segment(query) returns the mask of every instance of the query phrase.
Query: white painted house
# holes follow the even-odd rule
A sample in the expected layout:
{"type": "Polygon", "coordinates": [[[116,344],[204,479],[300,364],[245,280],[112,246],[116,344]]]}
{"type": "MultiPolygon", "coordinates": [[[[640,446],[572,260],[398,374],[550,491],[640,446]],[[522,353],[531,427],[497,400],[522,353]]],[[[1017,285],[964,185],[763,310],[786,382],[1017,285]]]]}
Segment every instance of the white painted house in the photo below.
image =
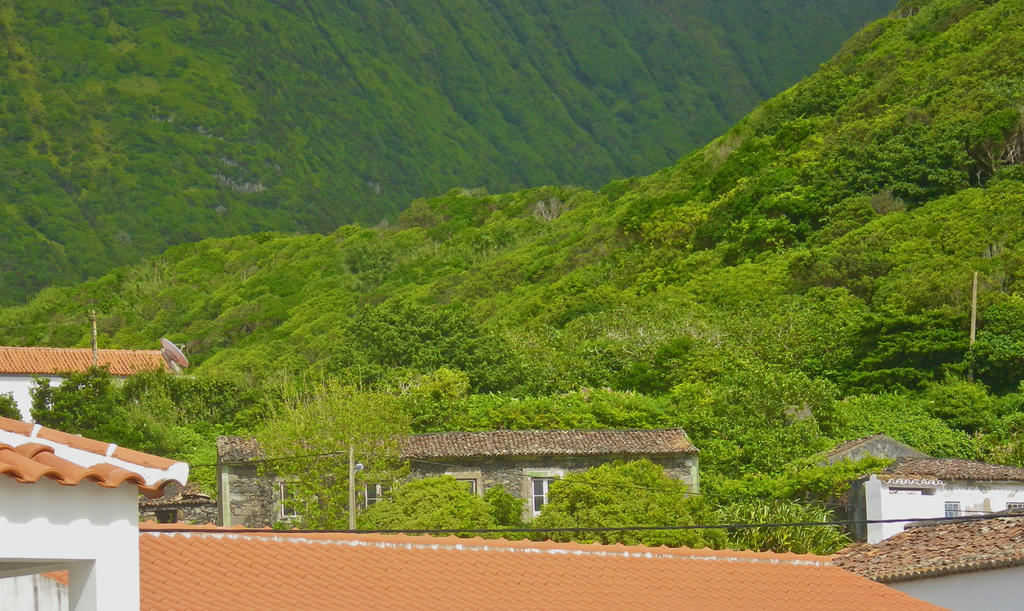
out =
{"type": "Polygon", "coordinates": [[[878,475],[873,474],[854,483],[851,491],[863,500],[855,508],[853,519],[867,519],[866,539],[868,543],[876,543],[902,532],[908,523],[918,519],[984,515],[1005,510],[1024,510],[1024,469],[960,459],[906,458],[895,462],[878,475]],[[874,520],[903,520],[907,521],[869,523],[874,520]]]}
{"type": "Polygon", "coordinates": [[[189,465],[28,423],[0,417],[0,609],[17,608],[19,582],[8,580],[53,571],[68,571],[68,600],[70,611],[134,610],[140,607],[138,494],[157,495],[171,481],[186,483],[189,465]]]}
{"type": "Polygon", "coordinates": [[[833,556],[835,565],[941,607],[956,610],[1016,610],[1022,607],[1022,584],[1024,580],[1024,515],[1002,515],[980,519],[964,519],[916,524],[896,535],[876,544],[856,544],[833,556]]]}
{"type": "MultiPolygon", "coordinates": [[[[51,386],[59,385],[63,380],[62,374],[70,372],[85,372],[93,363],[93,353],[92,349],[32,347],[16,347],[0,346],[0,395],[11,393],[25,422],[31,421],[30,412],[31,404],[30,389],[34,386],[36,377],[48,379],[51,386]]],[[[158,369],[174,371],[173,367],[160,350],[114,350],[105,349],[96,351],[97,365],[108,367],[112,375],[117,378],[124,378],[142,371],[158,369]]]]}

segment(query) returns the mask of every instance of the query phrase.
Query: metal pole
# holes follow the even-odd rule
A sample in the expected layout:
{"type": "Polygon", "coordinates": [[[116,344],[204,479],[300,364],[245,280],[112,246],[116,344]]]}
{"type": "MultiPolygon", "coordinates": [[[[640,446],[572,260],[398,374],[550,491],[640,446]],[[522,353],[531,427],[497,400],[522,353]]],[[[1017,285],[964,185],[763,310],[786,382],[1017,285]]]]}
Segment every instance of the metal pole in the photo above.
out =
{"type": "Polygon", "coordinates": [[[349,494],[348,505],[348,530],[355,530],[356,491],[355,488],[355,471],[354,446],[350,442],[349,447],[348,476],[348,490],[349,494]]]}
{"type": "Polygon", "coordinates": [[[973,275],[971,299],[971,315],[970,328],[969,349],[970,353],[969,360],[969,367],[967,377],[967,382],[973,382],[974,366],[974,359],[973,346],[975,342],[977,322],[977,304],[978,282],[978,273],[976,270],[973,275]]]}
{"type": "Polygon", "coordinates": [[[92,365],[97,368],[98,364],[98,346],[97,337],[96,314],[95,310],[90,310],[91,328],[92,328],[91,335],[92,357],[92,365]]]}

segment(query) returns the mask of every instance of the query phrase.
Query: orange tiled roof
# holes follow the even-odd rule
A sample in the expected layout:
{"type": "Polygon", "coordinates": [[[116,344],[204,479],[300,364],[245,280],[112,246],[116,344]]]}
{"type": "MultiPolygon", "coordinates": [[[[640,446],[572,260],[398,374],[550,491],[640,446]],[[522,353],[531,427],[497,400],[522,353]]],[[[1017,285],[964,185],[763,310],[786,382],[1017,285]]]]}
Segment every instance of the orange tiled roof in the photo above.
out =
{"type": "Polygon", "coordinates": [[[381,607],[404,608],[627,608],[930,609],[935,607],[902,593],[835,567],[827,557],[805,555],[518,541],[276,531],[236,532],[225,528],[146,524],[140,528],[141,607],[147,609],[311,609],[381,607]]]}
{"type": "MultiPolygon", "coordinates": [[[[0,374],[17,374],[54,375],[64,372],[82,372],[92,365],[92,349],[35,347],[16,347],[0,346],[0,374]]],[[[121,350],[103,349],[98,351],[98,365],[108,366],[112,375],[125,376],[152,369],[170,369],[159,350],[121,350]]]]}
{"type": "Polygon", "coordinates": [[[43,478],[52,479],[63,485],[76,485],[85,480],[90,480],[103,487],[115,488],[126,482],[134,483],[142,493],[150,497],[159,496],[168,483],[179,480],[172,477],[149,482],[141,472],[147,470],[164,471],[183,464],[177,461],[120,447],[115,445],[0,416],[0,474],[10,477],[21,483],[34,483],[43,478]],[[65,456],[58,456],[57,447],[80,456],[79,462],[74,462],[65,456]]]}
{"type": "Polygon", "coordinates": [[[890,583],[984,570],[1024,565],[1024,515],[1009,515],[988,519],[925,523],[909,527],[902,532],[875,544],[856,544],[845,549],[835,556],[836,565],[881,583],[890,583]]]}

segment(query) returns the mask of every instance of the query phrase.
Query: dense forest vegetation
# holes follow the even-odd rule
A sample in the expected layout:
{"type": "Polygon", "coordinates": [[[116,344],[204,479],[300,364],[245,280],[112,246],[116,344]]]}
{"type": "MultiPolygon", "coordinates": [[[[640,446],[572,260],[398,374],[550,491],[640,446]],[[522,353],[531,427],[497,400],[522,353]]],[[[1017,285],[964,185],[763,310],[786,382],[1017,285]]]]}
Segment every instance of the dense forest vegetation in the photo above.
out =
{"type": "MultiPolygon", "coordinates": [[[[825,499],[855,472],[881,468],[878,462],[822,468],[816,456],[841,441],[881,431],[930,454],[1024,465],[1024,266],[1024,0],[906,0],[893,13],[862,30],[814,75],[762,105],[710,144],[656,174],[609,183],[600,189],[545,187],[495,195],[465,188],[414,201],[389,228],[342,227],[331,233],[299,236],[268,233],[177,246],[159,256],[75,287],[47,289],[25,305],[0,310],[0,341],[6,344],[87,345],[86,308],[99,310],[102,346],[147,347],[165,333],[186,346],[198,378],[226,376],[258,388],[275,388],[281,379],[330,379],[369,394],[397,397],[414,431],[579,427],[684,427],[700,450],[703,497],[742,517],[761,511],[733,500],[768,499],[790,512],[792,500],[825,499]],[[977,342],[969,345],[971,280],[979,273],[977,342]]],[[[216,425],[255,432],[279,415],[272,401],[216,425]]]]}
{"type": "Polygon", "coordinates": [[[534,0],[490,0],[486,2],[269,1],[177,0],[161,3],[45,0],[0,0],[0,175],[0,304],[14,303],[49,285],[75,283],[183,242],[267,230],[292,232],[331,231],[343,222],[379,223],[416,198],[462,185],[504,191],[544,184],[598,186],[613,178],[654,171],[716,136],[758,103],[814,70],[851,33],[892,6],[890,0],[753,2],[725,1],[607,0],[576,5],[534,0]]]}

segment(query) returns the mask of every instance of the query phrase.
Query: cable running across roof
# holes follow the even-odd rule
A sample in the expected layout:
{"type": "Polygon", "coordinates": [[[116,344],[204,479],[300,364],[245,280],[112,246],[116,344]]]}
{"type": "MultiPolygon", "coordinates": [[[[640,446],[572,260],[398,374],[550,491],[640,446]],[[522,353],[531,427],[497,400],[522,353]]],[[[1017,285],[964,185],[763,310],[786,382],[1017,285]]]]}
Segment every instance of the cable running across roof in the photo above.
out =
{"type": "MultiPolygon", "coordinates": [[[[256,459],[248,459],[225,461],[219,463],[197,464],[190,464],[191,469],[204,468],[214,468],[220,464],[233,465],[270,463],[318,458],[343,457],[347,460],[347,450],[342,450],[306,455],[294,455],[256,459]]],[[[571,481],[562,479],[561,482],[566,482],[576,485],[585,485],[595,487],[629,488],[654,492],[670,492],[690,496],[706,496],[702,493],[687,491],[668,491],[645,486],[633,485],[605,484],[594,482],[571,481]]],[[[754,500],[769,501],[784,500],[777,497],[764,497],[722,494],[718,493],[714,497],[727,498],[738,500],[754,500]]],[[[464,465],[419,459],[401,458],[407,462],[455,468],[466,468],[464,465]]],[[[482,473],[497,473],[496,469],[476,467],[482,473]]],[[[995,513],[981,510],[960,510],[967,513],[980,513],[984,514],[995,513]]],[[[361,453],[362,456],[374,457],[378,458],[382,455],[371,453],[361,453]]],[[[821,503],[828,507],[836,503],[821,503]]]]}
{"type": "MultiPolygon", "coordinates": [[[[956,518],[939,517],[830,521],[768,523],[739,523],[708,525],[692,525],[597,527],[527,528],[505,528],[483,529],[463,528],[441,529],[385,529],[363,530],[321,529],[292,529],[277,531],[267,528],[219,528],[210,532],[223,533],[253,533],[272,534],[276,532],[298,534],[308,533],[367,534],[478,534],[551,533],[585,533],[653,531],[711,530],[718,529],[732,530],[762,528],[784,528],[855,525],[913,522],[919,523],[942,522],[961,522],[991,519],[989,515],[983,516],[963,516],[956,518]]],[[[139,532],[195,532],[195,528],[179,528],[167,527],[153,528],[140,525],[139,532]]],[[[1012,518],[1015,514],[1002,514],[1012,518]]]]}

